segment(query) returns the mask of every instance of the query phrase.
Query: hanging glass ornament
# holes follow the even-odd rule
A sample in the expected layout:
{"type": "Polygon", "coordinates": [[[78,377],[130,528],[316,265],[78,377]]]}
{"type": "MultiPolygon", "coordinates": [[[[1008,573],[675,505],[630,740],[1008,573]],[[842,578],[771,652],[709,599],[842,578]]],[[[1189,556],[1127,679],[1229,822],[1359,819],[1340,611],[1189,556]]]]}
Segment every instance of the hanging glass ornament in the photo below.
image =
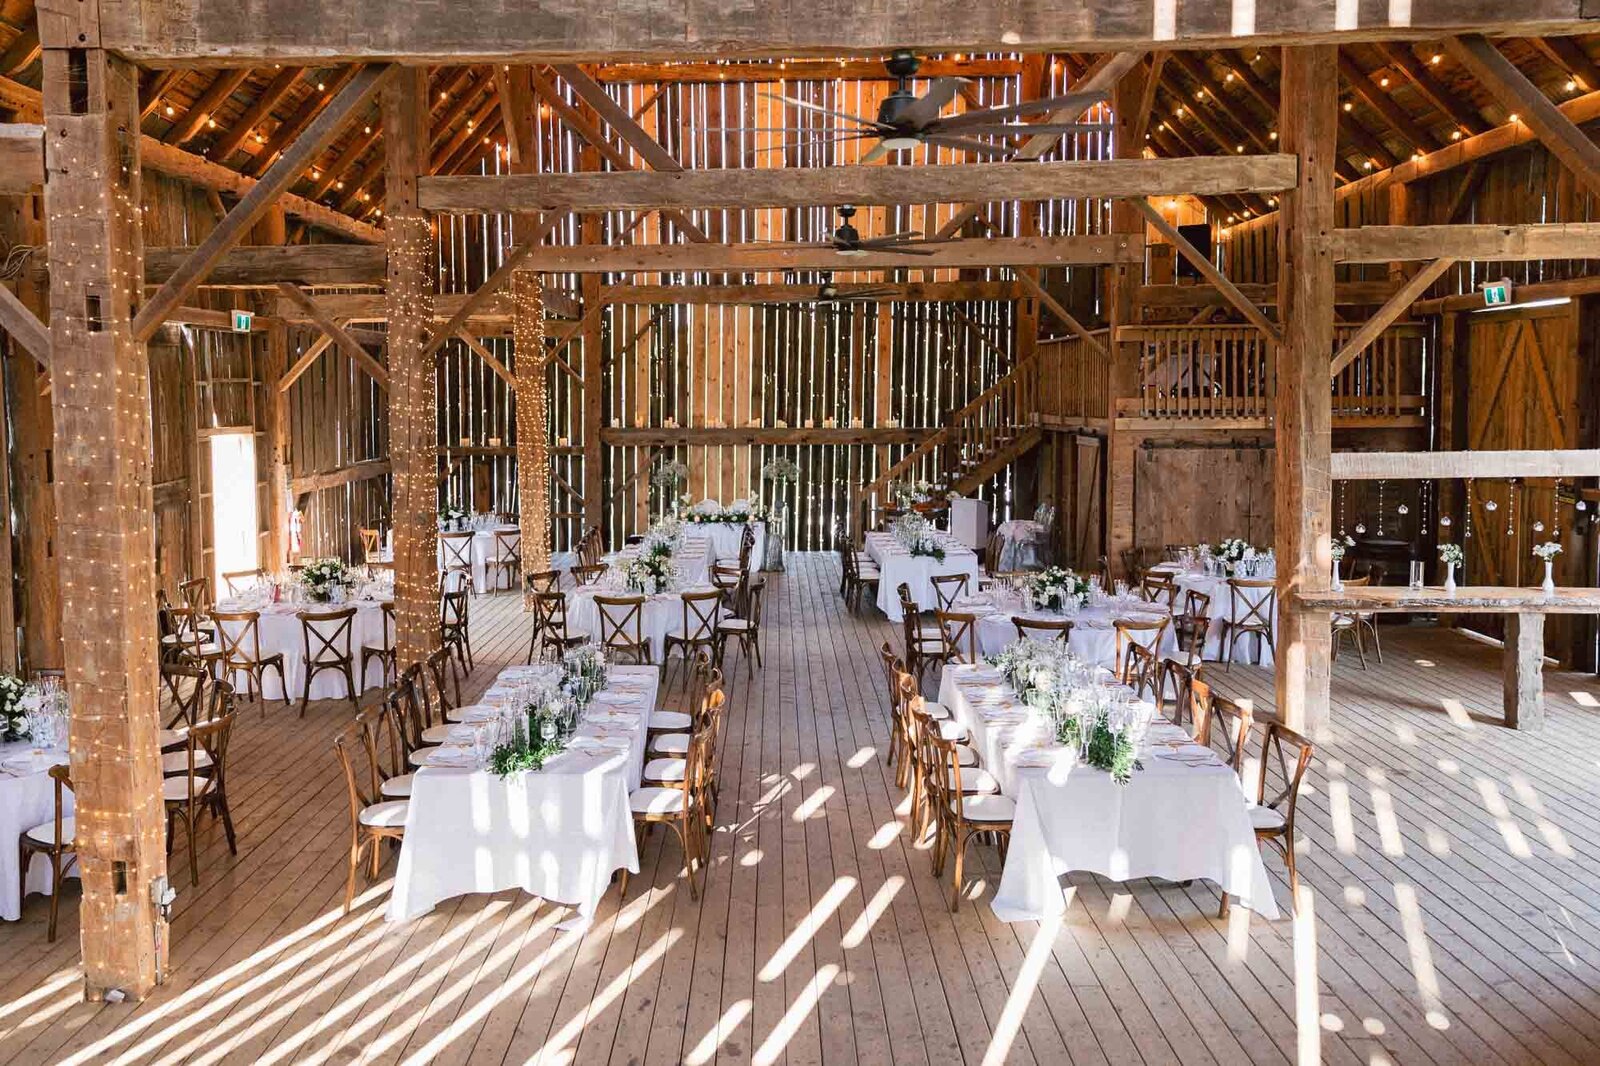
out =
{"type": "Polygon", "coordinates": [[[1364,523],[1358,523],[1354,528],[1355,533],[1360,534],[1366,534],[1366,527],[1364,523]]]}
{"type": "Polygon", "coordinates": [[[1484,505],[1485,510],[1491,513],[1497,511],[1498,507],[1497,501],[1491,500],[1487,500],[1484,505]]]}
{"type": "Polygon", "coordinates": [[[1440,517],[1440,527],[1447,528],[1451,527],[1453,523],[1451,517],[1447,515],[1440,517]]]}
{"type": "Polygon", "coordinates": [[[1533,524],[1532,528],[1534,532],[1543,532],[1545,528],[1545,524],[1541,521],[1537,521],[1533,524]]]}
{"type": "Polygon", "coordinates": [[[1401,504],[1397,506],[1397,515],[1404,516],[1409,513],[1409,507],[1405,504],[1401,504]]]}
{"type": "Polygon", "coordinates": [[[1575,510],[1581,513],[1587,511],[1587,505],[1586,501],[1580,500],[1575,503],[1575,510]]]}

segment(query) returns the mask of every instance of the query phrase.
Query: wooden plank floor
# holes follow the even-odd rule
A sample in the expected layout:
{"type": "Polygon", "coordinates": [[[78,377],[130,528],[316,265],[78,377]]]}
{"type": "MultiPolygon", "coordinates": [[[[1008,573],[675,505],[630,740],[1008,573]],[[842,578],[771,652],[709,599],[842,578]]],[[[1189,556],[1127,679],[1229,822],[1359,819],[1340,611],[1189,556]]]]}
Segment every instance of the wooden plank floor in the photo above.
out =
{"type": "MultiPolygon", "coordinates": [[[[382,922],[387,881],[366,888],[352,917],[341,916],[349,814],[329,741],[351,718],[348,704],[316,703],[303,721],[277,705],[243,714],[231,754],[238,857],[209,829],[201,840],[202,886],[189,890],[182,847],[172,861],[179,890],[169,982],[143,1005],[78,1003],[76,887],[67,889],[59,942],[45,943],[43,899],[31,898],[23,922],[0,927],[0,1062],[287,1061],[634,1063],[1273,1062],[1401,1063],[1600,1062],[1600,686],[1588,675],[1552,674],[1548,729],[1529,735],[1498,728],[1498,652],[1450,631],[1386,629],[1386,663],[1361,672],[1352,655],[1335,666],[1335,726],[1322,743],[1301,808],[1302,868],[1312,906],[1271,924],[1237,909],[1218,922],[1213,887],[1071,877],[1072,907],[1059,923],[1003,925],[985,905],[998,867],[987,847],[972,851],[982,899],[955,914],[906,828],[904,802],[882,760],[887,738],[876,646],[895,632],[874,610],[851,616],[836,597],[837,564],[826,556],[798,555],[770,581],[764,669],[733,664],[718,832],[701,902],[690,901],[671,834],[648,836],[626,901],[611,893],[586,935],[557,930],[570,911],[513,893],[458,899],[403,927],[382,922]]],[[[475,600],[473,692],[524,652],[528,623],[510,595],[475,600]]],[[[1217,683],[1270,709],[1271,675],[1238,665],[1217,683]]],[[[1289,902],[1280,864],[1268,861],[1282,905],[1289,902]]]]}

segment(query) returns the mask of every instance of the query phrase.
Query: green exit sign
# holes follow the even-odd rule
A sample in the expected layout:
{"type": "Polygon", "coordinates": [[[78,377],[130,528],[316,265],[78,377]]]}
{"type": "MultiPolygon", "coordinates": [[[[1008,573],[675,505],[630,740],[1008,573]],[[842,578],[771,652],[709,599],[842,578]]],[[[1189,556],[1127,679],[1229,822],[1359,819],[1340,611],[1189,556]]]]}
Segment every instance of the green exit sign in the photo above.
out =
{"type": "Polygon", "coordinates": [[[249,311],[234,309],[231,314],[232,331],[242,333],[248,333],[252,331],[253,313],[249,311]]]}
{"type": "Polygon", "coordinates": [[[1485,283],[1482,290],[1485,306],[1490,307],[1500,307],[1509,305],[1511,301],[1511,283],[1507,280],[1493,283],[1485,283]]]}

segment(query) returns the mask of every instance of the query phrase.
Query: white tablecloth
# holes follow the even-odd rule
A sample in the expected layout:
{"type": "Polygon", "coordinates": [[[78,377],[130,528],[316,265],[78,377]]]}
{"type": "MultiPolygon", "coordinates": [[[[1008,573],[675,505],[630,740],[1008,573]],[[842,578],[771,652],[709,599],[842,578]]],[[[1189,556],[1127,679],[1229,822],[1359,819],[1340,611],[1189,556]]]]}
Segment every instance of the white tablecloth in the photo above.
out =
{"type": "MultiPolygon", "coordinates": [[[[1068,647],[1079,660],[1110,669],[1116,669],[1116,636],[1113,624],[1119,618],[1157,619],[1166,613],[1143,601],[1131,601],[1085,606],[1074,614],[1024,608],[1019,598],[997,590],[990,590],[958,602],[956,609],[982,614],[977,626],[979,649],[984,656],[996,654],[1019,638],[1012,617],[1053,621],[1070,620],[1074,625],[1068,637],[1068,647]]],[[[1163,636],[1158,654],[1170,654],[1177,651],[1176,637],[1170,624],[1163,636]]],[[[1029,639],[1041,639],[1050,635],[1031,631],[1029,639]]]]}
{"type": "MultiPolygon", "coordinates": [[[[658,664],[664,662],[666,636],[683,634],[684,608],[680,592],[667,592],[648,597],[643,607],[642,631],[650,646],[653,659],[658,664]]],[[[567,615],[567,631],[570,636],[586,635],[595,643],[601,638],[599,610],[593,599],[597,595],[620,597],[632,595],[626,588],[604,588],[584,587],[568,592],[567,615]]],[[[711,591],[713,587],[706,585],[689,591],[711,591]]]]}
{"type": "MultiPolygon", "coordinates": [[[[520,527],[511,525],[491,529],[475,531],[470,547],[471,566],[474,586],[479,593],[490,590],[492,581],[499,579],[502,587],[506,584],[502,572],[491,565],[507,554],[497,549],[496,532],[516,534],[516,542],[520,542],[520,527]]],[[[441,532],[438,547],[439,567],[443,571],[449,558],[447,545],[443,538],[445,534],[441,532]]]]}
{"type": "Polygon", "coordinates": [[[1017,766],[1020,753],[1048,739],[1049,727],[1040,716],[1032,715],[1020,726],[986,722],[1003,708],[973,706],[958,681],[970,680],[975,667],[955,666],[943,670],[939,699],[970,732],[983,764],[1017,805],[1007,856],[991,909],[1003,921],[1037,920],[1066,910],[1059,877],[1073,871],[1093,872],[1117,882],[1153,876],[1169,880],[1207,879],[1220,885],[1247,908],[1270,919],[1280,914],[1255,839],[1240,778],[1223,762],[1195,766],[1161,757],[1160,752],[1192,756],[1205,750],[1190,742],[1174,748],[1162,745],[1188,739],[1182,730],[1158,718],[1148,734],[1152,751],[1127,785],[1118,785],[1106,772],[1074,762],[1065,751],[1048,766],[1017,766]]]}
{"type": "MultiPolygon", "coordinates": [[[[381,663],[372,661],[364,678],[361,673],[361,650],[363,646],[381,646],[384,636],[381,602],[373,600],[353,600],[343,604],[270,604],[260,607],[246,606],[240,601],[220,601],[215,608],[221,612],[259,610],[260,654],[264,657],[281,652],[284,657],[284,674],[289,698],[299,700],[305,689],[305,643],[297,613],[303,610],[330,611],[353,605],[358,610],[351,622],[351,652],[355,660],[353,674],[359,691],[383,684],[381,663]]],[[[310,692],[311,700],[345,697],[345,684],[341,672],[325,670],[318,673],[310,692]]],[[[285,700],[284,688],[280,685],[277,671],[269,669],[262,673],[262,696],[269,700],[285,700]]],[[[239,692],[245,692],[246,675],[240,671],[231,681],[239,692]]],[[[231,631],[240,628],[237,623],[226,626],[231,631]]],[[[332,626],[325,624],[321,627],[326,633],[332,626]]],[[[243,650],[247,653],[251,650],[247,643],[243,650]]],[[[313,648],[320,647],[313,637],[313,648]]]]}
{"type": "MultiPolygon", "coordinates": [[[[746,523],[709,522],[701,523],[686,521],[683,526],[683,543],[704,543],[708,546],[713,562],[737,562],[746,523]]],[[[755,522],[753,526],[755,537],[754,545],[750,556],[752,568],[758,570],[763,567],[766,556],[766,526],[764,522],[755,522]]]]}
{"type": "Polygon", "coordinates": [[[877,605],[891,621],[900,622],[903,618],[898,595],[898,585],[907,583],[912,598],[921,610],[932,610],[938,607],[938,598],[931,582],[931,577],[960,573],[968,574],[968,592],[976,592],[980,564],[977,555],[946,534],[939,534],[944,543],[946,555],[942,562],[930,556],[911,556],[891,533],[874,531],[865,536],[865,548],[869,556],[880,568],[877,605]]]}
{"type": "MultiPolygon", "coordinates": [[[[54,821],[54,785],[45,768],[22,777],[0,770],[0,919],[14,921],[22,917],[19,876],[19,839],[29,829],[54,821]]],[[[28,873],[28,892],[49,892],[51,888],[49,863],[43,856],[35,854],[28,873]]],[[[0,762],[32,750],[31,744],[25,741],[0,744],[0,762]]],[[[65,811],[71,814],[73,795],[68,790],[65,794],[65,811]]],[[[68,871],[68,876],[78,876],[75,863],[68,871]]],[[[67,760],[66,752],[61,752],[59,761],[64,764],[67,760]]]]}
{"type": "MultiPolygon", "coordinates": [[[[1185,608],[1185,598],[1188,591],[1197,591],[1210,597],[1209,613],[1210,623],[1205,640],[1203,659],[1219,660],[1224,656],[1223,621],[1235,621],[1235,614],[1242,616],[1248,611],[1242,605],[1238,612],[1234,611],[1227,577],[1208,575],[1203,572],[1178,570],[1178,564],[1162,563],[1152,567],[1152,571],[1171,573],[1178,590],[1173,608],[1181,614],[1185,608]]],[[[1260,645],[1260,665],[1271,668],[1274,661],[1272,647],[1255,635],[1244,635],[1239,638],[1234,650],[1234,660],[1241,662],[1256,662],[1256,645],[1260,645]]],[[[1274,641],[1277,637],[1278,614],[1275,600],[1271,618],[1274,641]]]]}
{"type": "MultiPolygon", "coordinates": [[[[629,794],[640,782],[650,710],[655,705],[659,675],[653,667],[612,667],[612,674],[644,686],[639,703],[626,709],[640,711],[638,724],[629,731],[629,753],[595,757],[569,749],[538,771],[514,774],[504,780],[488,770],[423,767],[415,776],[400,857],[386,917],[391,921],[411,920],[452,896],[517,888],[550,901],[575,906],[581,919],[590,918],[618,868],[639,872],[629,794]]],[[[580,725],[579,735],[596,735],[596,726],[580,725]]],[[[620,727],[608,726],[605,731],[615,737],[620,727]]]]}

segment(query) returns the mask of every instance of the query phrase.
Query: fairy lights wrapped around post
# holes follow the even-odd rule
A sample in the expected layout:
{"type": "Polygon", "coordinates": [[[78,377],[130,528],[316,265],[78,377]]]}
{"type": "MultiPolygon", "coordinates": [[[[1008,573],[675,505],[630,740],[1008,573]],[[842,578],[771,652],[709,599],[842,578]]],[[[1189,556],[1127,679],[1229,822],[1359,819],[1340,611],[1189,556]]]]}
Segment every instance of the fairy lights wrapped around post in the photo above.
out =
{"type": "MultiPolygon", "coordinates": [[[[542,291],[539,275],[531,271],[516,271],[512,277],[514,351],[517,474],[523,567],[527,574],[550,569],[550,460],[547,377],[548,355],[546,351],[542,291]]],[[[524,583],[524,611],[532,610],[532,596],[524,583]]]]}

